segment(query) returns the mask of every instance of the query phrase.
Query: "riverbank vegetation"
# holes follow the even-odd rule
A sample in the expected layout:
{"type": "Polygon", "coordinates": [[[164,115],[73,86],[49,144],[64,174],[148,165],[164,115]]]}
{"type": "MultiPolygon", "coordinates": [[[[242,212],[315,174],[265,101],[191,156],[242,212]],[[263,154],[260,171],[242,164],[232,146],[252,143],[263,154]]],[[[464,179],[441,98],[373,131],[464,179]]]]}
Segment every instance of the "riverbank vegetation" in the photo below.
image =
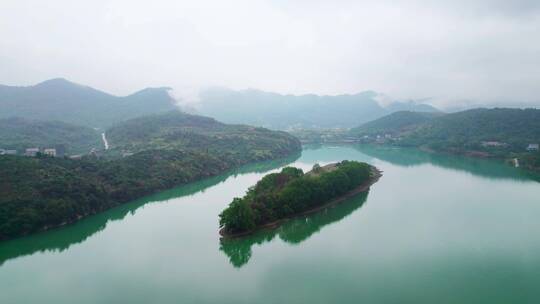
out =
{"type": "Polygon", "coordinates": [[[300,169],[292,167],[283,168],[280,172],[266,175],[254,186],[249,189],[244,197],[234,199],[228,207],[220,215],[220,226],[224,228],[220,231],[225,235],[232,235],[252,232],[257,228],[286,218],[312,210],[344,195],[359,186],[367,184],[373,176],[375,169],[368,164],[354,161],[341,161],[343,162],[322,167],[315,165],[312,171],[306,174],[300,169]]]}
{"type": "Polygon", "coordinates": [[[223,182],[229,178],[239,174],[252,173],[260,173],[279,168],[285,165],[292,163],[300,157],[300,153],[295,153],[290,156],[273,160],[253,163],[233,169],[221,174],[182,186],[159,192],[117,207],[109,212],[105,212],[98,214],[78,225],[69,229],[57,229],[42,235],[34,235],[27,237],[17,239],[10,242],[0,242],[0,266],[5,262],[12,259],[33,254],[37,252],[56,251],[62,251],[82,242],[96,233],[105,229],[110,222],[124,219],[126,215],[136,213],[141,208],[151,203],[153,204],[171,199],[196,193],[223,182]]]}
{"type": "MultiPolygon", "coordinates": [[[[252,162],[282,158],[298,153],[301,149],[299,141],[288,134],[260,128],[240,127],[225,125],[208,118],[182,114],[170,113],[165,115],[168,120],[162,120],[163,116],[153,116],[140,125],[141,134],[153,133],[143,138],[149,142],[147,146],[135,140],[139,130],[133,130],[132,134],[124,133],[122,140],[114,144],[122,149],[130,149],[131,153],[122,157],[99,157],[95,155],[88,155],[80,159],[56,158],[43,156],[29,157],[6,155],[0,156],[0,227],[0,240],[16,237],[76,221],[81,218],[152,193],[220,174],[230,169],[252,162]],[[205,120],[213,122],[208,125],[200,125],[197,131],[189,132],[186,137],[195,140],[190,144],[180,144],[175,138],[180,137],[184,130],[177,134],[171,126],[180,124],[185,126],[186,119],[205,120]],[[169,131],[156,134],[145,130],[154,129],[156,125],[169,131]],[[219,136],[229,139],[221,141],[214,136],[219,136]],[[212,135],[200,135],[205,132],[212,135]]],[[[118,140],[118,133],[112,137],[118,140]]],[[[119,129],[127,133],[129,129],[119,129]]]]}

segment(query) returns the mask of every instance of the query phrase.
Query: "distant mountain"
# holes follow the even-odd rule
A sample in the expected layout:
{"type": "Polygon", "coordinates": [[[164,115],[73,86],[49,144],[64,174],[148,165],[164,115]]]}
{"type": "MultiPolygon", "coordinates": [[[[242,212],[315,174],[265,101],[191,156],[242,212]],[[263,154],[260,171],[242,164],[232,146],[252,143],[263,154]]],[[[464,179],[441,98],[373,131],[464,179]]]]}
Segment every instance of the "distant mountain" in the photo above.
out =
{"type": "Polygon", "coordinates": [[[15,117],[13,116],[43,120],[55,120],[82,125],[95,128],[105,128],[119,121],[143,115],[168,111],[176,108],[172,98],[168,95],[167,88],[149,88],[125,97],[119,97],[85,86],[74,83],[64,79],[59,78],[45,81],[33,86],[21,87],[0,85],[0,118],[15,117]]]}
{"type": "Polygon", "coordinates": [[[399,111],[366,123],[358,127],[351,129],[349,133],[352,135],[362,136],[369,135],[390,134],[395,135],[407,132],[414,131],[417,127],[430,121],[434,118],[445,114],[438,112],[423,112],[399,111]]]}
{"type": "Polygon", "coordinates": [[[198,113],[216,118],[221,121],[229,123],[241,123],[279,129],[306,128],[350,128],[400,110],[437,112],[438,110],[428,105],[411,102],[395,102],[383,107],[376,100],[378,93],[368,91],[352,95],[322,96],[310,94],[306,95],[284,95],[254,90],[235,91],[221,88],[206,89],[200,93],[200,102],[194,105],[198,113]]]}
{"type": "Polygon", "coordinates": [[[153,149],[178,150],[203,152],[224,158],[229,158],[233,162],[263,160],[289,155],[290,153],[300,151],[300,142],[294,137],[285,132],[268,130],[264,128],[241,125],[232,125],[219,122],[212,118],[188,114],[178,111],[171,111],[166,113],[145,116],[132,119],[119,123],[110,128],[106,131],[110,149],[107,153],[127,152],[131,153],[153,149]]]}
{"type": "Polygon", "coordinates": [[[17,149],[19,154],[24,152],[25,148],[31,148],[35,147],[42,148],[56,148],[63,147],[68,154],[74,154],[87,153],[93,148],[99,149],[103,147],[100,134],[95,130],[89,127],[79,126],[57,121],[44,121],[32,120],[21,118],[8,118],[6,119],[0,119],[0,148],[7,149],[17,149]]]}

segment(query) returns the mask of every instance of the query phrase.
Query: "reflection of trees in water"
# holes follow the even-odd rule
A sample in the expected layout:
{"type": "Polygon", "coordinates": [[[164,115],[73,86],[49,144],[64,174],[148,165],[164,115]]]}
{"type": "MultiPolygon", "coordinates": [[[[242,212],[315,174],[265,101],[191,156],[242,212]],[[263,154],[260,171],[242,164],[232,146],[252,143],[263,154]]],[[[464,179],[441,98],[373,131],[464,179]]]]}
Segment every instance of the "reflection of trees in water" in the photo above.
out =
{"type": "Polygon", "coordinates": [[[520,169],[511,166],[500,160],[494,160],[456,155],[445,153],[426,152],[415,148],[401,148],[385,146],[363,145],[358,145],[354,147],[362,153],[381,160],[386,161],[395,165],[407,167],[425,164],[431,164],[439,167],[444,168],[467,172],[477,176],[494,179],[533,180],[540,181],[540,176],[536,174],[520,169]]]}
{"type": "Polygon", "coordinates": [[[250,173],[261,173],[278,168],[296,161],[300,156],[300,152],[289,157],[271,161],[262,162],[244,166],[230,171],[224,174],[206,179],[162,192],[121,205],[113,209],[92,216],[82,220],[73,225],[8,241],[0,242],[0,266],[6,261],[14,258],[39,252],[54,251],[64,251],[74,244],[81,243],[91,236],[103,230],[109,222],[124,219],[126,215],[135,213],[137,209],[146,204],[169,200],[174,198],[191,195],[223,182],[230,177],[234,177],[241,174],[250,173]]]}
{"type": "Polygon", "coordinates": [[[367,198],[368,192],[364,192],[352,198],[325,209],[313,214],[296,218],[288,221],[276,229],[266,229],[245,237],[229,239],[220,239],[220,250],[224,252],[228,257],[233,266],[239,268],[246,264],[250,260],[252,253],[252,247],[255,245],[260,245],[273,240],[277,235],[282,240],[291,244],[298,244],[308,239],[314,234],[320,231],[323,227],[341,220],[351,214],[365,203],[367,198]]]}

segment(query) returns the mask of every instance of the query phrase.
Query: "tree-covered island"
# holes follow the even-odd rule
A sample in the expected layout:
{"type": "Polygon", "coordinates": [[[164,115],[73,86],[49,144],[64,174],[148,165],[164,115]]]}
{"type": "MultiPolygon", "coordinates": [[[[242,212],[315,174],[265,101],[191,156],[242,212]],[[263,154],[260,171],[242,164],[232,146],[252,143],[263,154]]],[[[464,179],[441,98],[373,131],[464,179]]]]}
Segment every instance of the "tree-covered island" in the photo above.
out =
{"type": "Polygon", "coordinates": [[[381,177],[381,172],[374,167],[366,163],[344,160],[344,161],[327,165],[322,167],[316,164],[310,172],[305,173],[300,169],[293,167],[285,167],[279,172],[266,175],[254,186],[249,188],[245,196],[241,198],[234,198],[230,204],[220,215],[220,234],[226,237],[247,235],[261,228],[268,228],[277,227],[282,221],[295,216],[312,213],[366,190],[381,177]]]}

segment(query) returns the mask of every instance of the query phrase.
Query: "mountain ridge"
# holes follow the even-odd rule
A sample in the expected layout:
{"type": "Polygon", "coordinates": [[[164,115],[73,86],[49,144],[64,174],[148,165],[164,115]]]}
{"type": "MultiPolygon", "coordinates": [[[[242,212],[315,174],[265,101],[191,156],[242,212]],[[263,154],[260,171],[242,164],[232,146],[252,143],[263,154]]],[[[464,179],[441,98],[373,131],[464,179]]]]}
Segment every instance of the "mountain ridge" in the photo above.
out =
{"type": "Polygon", "coordinates": [[[242,90],[238,91],[214,87],[202,91],[199,95],[199,102],[190,104],[199,113],[210,116],[227,123],[240,123],[285,130],[301,128],[310,129],[341,128],[349,128],[357,126],[359,122],[366,122],[378,118],[395,111],[395,109],[420,110],[438,112],[436,108],[423,104],[418,104],[412,101],[402,102],[397,101],[385,106],[381,105],[377,100],[379,93],[372,91],[365,91],[354,94],[326,95],[306,94],[300,95],[282,94],[253,89],[242,90]]]}
{"type": "Polygon", "coordinates": [[[168,93],[169,87],[147,88],[143,89],[126,96],[116,96],[91,87],[75,83],[63,78],[54,78],[29,86],[10,86],[0,85],[0,106],[4,109],[0,113],[0,118],[17,117],[42,120],[54,120],[77,124],[95,128],[105,129],[117,122],[143,115],[163,112],[176,109],[175,101],[168,93]]]}

